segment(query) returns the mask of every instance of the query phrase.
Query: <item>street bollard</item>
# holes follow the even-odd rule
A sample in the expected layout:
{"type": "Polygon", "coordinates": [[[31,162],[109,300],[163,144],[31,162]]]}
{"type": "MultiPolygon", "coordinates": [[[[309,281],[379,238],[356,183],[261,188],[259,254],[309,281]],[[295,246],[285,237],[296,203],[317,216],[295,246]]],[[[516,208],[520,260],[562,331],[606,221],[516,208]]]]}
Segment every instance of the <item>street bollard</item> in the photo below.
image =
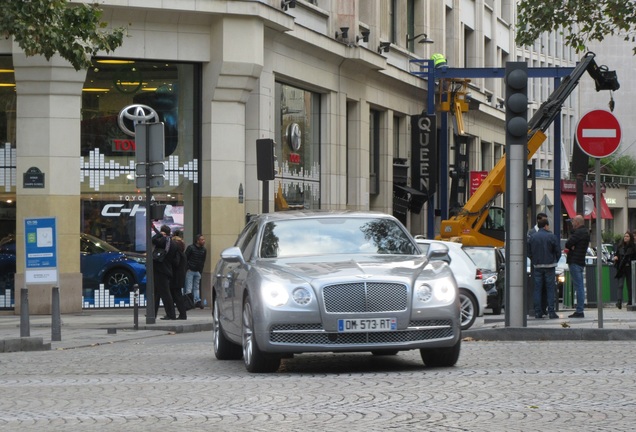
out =
{"type": "Polygon", "coordinates": [[[30,337],[29,307],[28,306],[28,288],[21,288],[21,299],[20,322],[20,337],[30,337]]]}
{"type": "Polygon", "coordinates": [[[139,306],[138,302],[139,294],[139,289],[138,284],[135,284],[134,287],[134,329],[138,331],[138,318],[139,306]]]}
{"type": "Polygon", "coordinates": [[[59,287],[54,286],[52,290],[52,309],[51,316],[52,320],[51,331],[51,341],[61,341],[61,325],[60,302],[60,298],[59,287]]]}

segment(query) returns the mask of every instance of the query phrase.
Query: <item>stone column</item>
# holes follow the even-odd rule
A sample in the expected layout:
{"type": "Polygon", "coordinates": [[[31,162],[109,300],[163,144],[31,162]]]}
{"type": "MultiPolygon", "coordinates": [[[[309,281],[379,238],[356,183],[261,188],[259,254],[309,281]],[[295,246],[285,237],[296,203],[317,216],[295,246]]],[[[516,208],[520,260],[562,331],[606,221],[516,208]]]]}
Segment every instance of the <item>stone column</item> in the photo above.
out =
{"type": "Polygon", "coordinates": [[[245,203],[239,203],[238,193],[241,183],[246,189],[246,152],[255,152],[255,142],[246,142],[246,102],[257,85],[264,63],[264,26],[262,21],[255,17],[225,16],[214,22],[211,34],[211,62],[203,67],[203,115],[202,134],[203,138],[202,161],[203,180],[202,189],[202,222],[203,232],[207,239],[208,258],[201,284],[201,296],[211,304],[210,284],[211,275],[221,250],[233,244],[245,221],[245,203]]]}
{"type": "MultiPolygon", "coordinates": [[[[19,315],[20,289],[25,287],[24,219],[36,217],[56,217],[57,243],[61,313],[81,312],[82,279],[79,256],[80,210],[80,117],[82,89],[86,75],[85,71],[77,71],[65,60],[57,56],[48,61],[42,56],[27,57],[15,43],[13,49],[17,100],[17,121],[16,222],[16,275],[15,282],[16,304],[15,313],[19,315]],[[23,175],[30,167],[37,167],[44,175],[44,188],[23,188],[23,175]]],[[[32,314],[51,314],[52,284],[38,285],[29,285],[29,309],[32,314]]]]}

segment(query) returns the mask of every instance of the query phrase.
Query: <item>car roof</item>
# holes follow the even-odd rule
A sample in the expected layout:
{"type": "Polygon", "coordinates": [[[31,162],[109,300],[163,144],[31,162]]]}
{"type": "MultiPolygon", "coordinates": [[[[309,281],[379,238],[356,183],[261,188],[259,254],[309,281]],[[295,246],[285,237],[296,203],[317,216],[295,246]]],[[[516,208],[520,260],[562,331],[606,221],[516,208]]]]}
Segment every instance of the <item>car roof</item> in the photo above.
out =
{"type": "Polygon", "coordinates": [[[385,213],[373,211],[336,210],[294,210],[292,211],[288,211],[269,213],[254,215],[253,218],[263,222],[282,220],[291,220],[295,219],[316,217],[317,218],[333,218],[345,216],[351,218],[365,218],[372,217],[398,220],[392,216],[385,213]]]}

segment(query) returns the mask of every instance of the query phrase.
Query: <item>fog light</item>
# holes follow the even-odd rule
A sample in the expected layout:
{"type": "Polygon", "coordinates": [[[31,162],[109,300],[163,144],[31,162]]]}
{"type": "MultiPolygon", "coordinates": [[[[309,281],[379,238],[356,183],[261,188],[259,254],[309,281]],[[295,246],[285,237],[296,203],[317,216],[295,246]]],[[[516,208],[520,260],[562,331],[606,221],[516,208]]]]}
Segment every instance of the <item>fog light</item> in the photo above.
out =
{"type": "Polygon", "coordinates": [[[300,287],[295,289],[292,294],[292,299],[298,304],[303,306],[309,304],[312,299],[312,295],[310,291],[308,289],[300,287]]]}
{"type": "Polygon", "coordinates": [[[432,297],[432,289],[429,285],[423,284],[417,288],[417,292],[416,293],[418,301],[423,302],[428,302],[432,297]]]}

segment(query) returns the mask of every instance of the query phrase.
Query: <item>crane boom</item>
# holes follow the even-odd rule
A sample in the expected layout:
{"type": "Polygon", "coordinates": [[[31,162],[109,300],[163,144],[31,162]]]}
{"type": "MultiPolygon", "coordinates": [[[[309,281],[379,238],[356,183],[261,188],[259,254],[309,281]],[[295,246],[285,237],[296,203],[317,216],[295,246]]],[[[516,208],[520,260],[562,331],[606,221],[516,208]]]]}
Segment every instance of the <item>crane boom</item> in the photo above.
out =
{"type": "MultiPolygon", "coordinates": [[[[467,245],[494,246],[503,247],[505,239],[505,212],[503,208],[493,206],[494,201],[501,193],[505,192],[505,177],[506,163],[504,155],[490,172],[475,192],[457,214],[449,219],[441,222],[439,239],[458,241],[467,245]]],[[[608,71],[606,67],[597,65],[594,59],[595,53],[588,52],[570,73],[539,108],[528,122],[528,133],[527,156],[529,161],[546,139],[546,132],[560,112],[562,105],[576,87],[582,76],[587,72],[595,81],[596,91],[605,90],[616,90],[620,87],[614,71],[608,71]]]]}

